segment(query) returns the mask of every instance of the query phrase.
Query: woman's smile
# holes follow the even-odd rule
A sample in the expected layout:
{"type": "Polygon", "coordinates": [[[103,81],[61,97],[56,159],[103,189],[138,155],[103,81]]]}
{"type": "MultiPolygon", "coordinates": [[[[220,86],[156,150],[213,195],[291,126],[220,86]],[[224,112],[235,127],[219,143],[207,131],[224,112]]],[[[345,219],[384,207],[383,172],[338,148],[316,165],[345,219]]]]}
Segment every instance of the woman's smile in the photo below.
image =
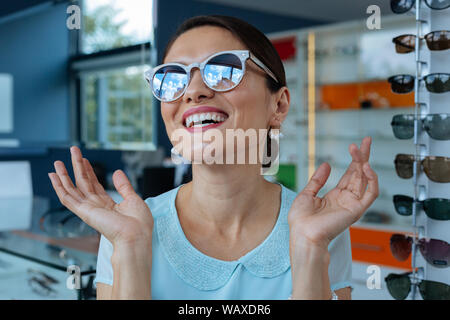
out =
{"type": "Polygon", "coordinates": [[[212,128],[216,128],[221,126],[229,117],[226,112],[218,108],[210,106],[201,106],[199,107],[191,108],[186,111],[183,115],[182,121],[184,126],[190,133],[197,132],[201,131],[202,132],[212,128]]]}

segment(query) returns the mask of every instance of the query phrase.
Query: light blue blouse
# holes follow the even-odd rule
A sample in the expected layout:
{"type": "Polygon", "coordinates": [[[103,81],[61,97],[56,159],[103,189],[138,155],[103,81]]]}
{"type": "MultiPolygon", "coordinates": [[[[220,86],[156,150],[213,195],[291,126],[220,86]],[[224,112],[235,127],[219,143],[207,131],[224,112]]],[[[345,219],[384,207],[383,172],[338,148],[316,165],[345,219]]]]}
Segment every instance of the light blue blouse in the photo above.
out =
{"type": "MultiPolygon", "coordinates": [[[[296,196],[295,192],[281,185],[281,206],[277,221],[271,233],[261,244],[237,260],[233,261],[224,261],[205,255],[193,246],[186,237],[179,222],[175,204],[175,199],[180,186],[155,197],[150,197],[145,200],[151,211],[154,218],[154,229],[152,243],[152,299],[195,300],[222,299],[265,300],[288,299],[292,290],[292,283],[289,252],[289,229],[287,217],[292,203],[296,196]]],[[[347,229],[330,243],[329,248],[330,255],[329,276],[332,291],[347,287],[352,287],[351,280],[351,247],[349,230],[347,229]]],[[[110,260],[113,249],[112,244],[102,234],[99,248],[95,283],[99,282],[113,285],[113,270],[110,260]]]]}

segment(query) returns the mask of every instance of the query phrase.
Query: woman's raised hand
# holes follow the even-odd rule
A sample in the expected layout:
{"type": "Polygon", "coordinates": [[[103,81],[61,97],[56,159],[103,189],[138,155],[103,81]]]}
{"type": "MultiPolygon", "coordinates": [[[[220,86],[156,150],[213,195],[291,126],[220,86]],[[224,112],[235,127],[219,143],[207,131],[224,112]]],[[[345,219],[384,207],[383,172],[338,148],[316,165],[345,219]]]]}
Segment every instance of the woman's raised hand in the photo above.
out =
{"type": "Polygon", "coordinates": [[[352,157],[352,161],[336,187],[321,198],[316,195],[325,184],[330,174],[331,169],[329,163],[323,163],[315,172],[306,186],[298,195],[292,205],[288,218],[291,234],[291,242],[294,246],[298,241],[306,241],[310,244],[317,245],[325,249],[334,238],[357,221],[370,206],[379,194],[378,181],[377,175],[369,165],[371,138],[366,136],[362,141],[360,150],[355,144],[350,144],[349,151],[352,157]]]}
{"type": "Polygon", "coordinates": [[[112,244],[151,240],[153,228],[153,218],[148,206],[135,191],[123,171],[118,170],[113,173],[113,182],[116,189],[124,200],[118,204],[107,194],[97,178],[88,160],[82,157],[81,150],[73,145],[70,150],[76,185],[73,184],[62,161],[54,161],[56,173],[49,173],[49,177],[61,203],[85,222],[105,236],[112,244]]]}

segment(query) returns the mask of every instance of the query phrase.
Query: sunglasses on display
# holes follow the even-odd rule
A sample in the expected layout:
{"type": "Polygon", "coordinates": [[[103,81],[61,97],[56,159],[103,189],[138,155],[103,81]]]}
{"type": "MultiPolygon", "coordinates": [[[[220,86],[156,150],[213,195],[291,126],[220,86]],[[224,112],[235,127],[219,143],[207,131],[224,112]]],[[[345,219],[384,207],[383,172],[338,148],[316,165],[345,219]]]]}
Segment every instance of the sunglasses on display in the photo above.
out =
{"type": "Polygon", "coordinates": [[[387,286],[389,292],[394,299],[399,300],[404,300],[408,295],[410,291],[412,285],[417,285],[423,300],[450,300],[450,286],[444,283],[434,281],[426,280],[420,280],[414,283],[411,280],[412,272],[408,272],[403,274],[389,274],[385,279],[387,286]]]}
{"type": "MultiPolygon", "coordinates": [[[[425,39],[428,49],[432,51],[439,51],[446,50],[450,48],[450,31],[444,30],[438,31],[433,31],[427,34],[421,39],[425,39]]],[[[416,35],[410,34],[406,34],[395,37],[392,41],[395,45],[396,52],[401,54],[413,52],[415,49],[416,35]]]]}
{"type": "MultiPolygon", "coordinates": [[[[422,166],[425,173],[430,180],[441,183],[446,183],[450,182],[450,158],[437,156],[425,156],[423,160],[420,161],[421,166],[422,166]]],[[[415,156],[408,154],[397,154],[395,160],[394,160],[396,171],[399,177],[404,179],[408,179],[413,177],[413,165],[415,162],[415,156]]]]}
{"type": "Polygon", "coordinates": [[[264,63],[263,63],[248,50],[232,50],[217,53],[209,57],[204,61],[200,63],[193,63],[187,66],[179,63],[169,63],[160,65],[145,72],[145,78],[149,83],[155,97],[162,102],[170,102],[178,99],[184,94],[191,78],[191,72],[193,68],[199,68],[204,83],[211,89],[217,92],[225,92],[234,89],[241,82],[246,70],[246,62],[248,58],[268,74],[275,82],[279,82],[275,76],[264,63]]]}
{"type": "MultiPolygon", "coordinates": [[[[427,132],[430,137],[436,140],[450,140],[450,114],[429,114],[418,120],[421,120],[423,130],[427,132]]],[[[401,115],[394,115],[391,124],[393,131],[395,137],[399,139],[410,139],[414,137],[414,124],[415,116],[412,114],[403,114],[401,115]]]]}
{"type": "Polygon", "coordinates": [[[449,266],[450,254],[450,245],[446,241],[434,239],[423,238],[419,239],[402,234],[393,234],[390,239],[390,247],[392,255],[399,261],[405,261],[410,255],[412,251],[412,245],[415,241],[416,246],[419,247],[421,253],[425,260],[431,265],[438,268],[446,268],[449,266]]]}
{"type": "MultiPolygon", "coordinates": [[[[416,0],[391,0],[390,4],[391,8],[392,11],[397,14],[401,14],[405,13],[411,9],[415,4],[416,0]]],[[[450,7],[450,0],[424,0],[423,2],[430,8],[436,10],[443,10],[449,7],[450,7]]]]}
{"type": "MultiPolygon", "coordinates": [[[[450,91],[450,73],[432,73],[418,79],[423,80],[428,91],[432,93],[442,93],[450,91]]],[[[411,75],[403,74],[395,75],[388,78],[388,81],[391,85],[391,90],[395,93],[402,94],[409,93],[414,90],[414,83],[415,77],[411,75]]]]}
{"type": "Polygon", "coordinates": [[[450,220],[450,199],[440,198],[430,198],[423,200],[414,200],[412,197],[404,195],[394,195],[393,198],[394,206],[397,213],[403,216],[408,216],[412,215],[413,209],[413,204],[416,203],[420,204],[422,208],[428,217],[432,219],[437,220],[445,221],[450,220]]]}

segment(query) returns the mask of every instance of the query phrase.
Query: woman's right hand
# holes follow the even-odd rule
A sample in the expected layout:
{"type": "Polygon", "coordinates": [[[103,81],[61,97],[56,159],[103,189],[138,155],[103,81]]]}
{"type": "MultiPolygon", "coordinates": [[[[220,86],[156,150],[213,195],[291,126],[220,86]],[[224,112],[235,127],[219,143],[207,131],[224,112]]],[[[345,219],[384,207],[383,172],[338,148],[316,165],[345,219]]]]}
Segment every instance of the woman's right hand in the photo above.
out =
{"type": "Polygon", "coordinates": [[[76,185],[75,187],[62,161],[54,161],[56,173],[49,173],[49,177],[61,203],[74,213],[90,226],[105,236],[113,245],[120,244],[133,243],[137,241],[151,241],[153,226],[153,218],[149,207],[135,191],[123,171],[117,169],[113,175],[113,182],[116,189],[124,200],[118,204],[107,194],[97,178],[88,160],[82,157],[81,150],[73,145],[70,150],[76,185]]]}

